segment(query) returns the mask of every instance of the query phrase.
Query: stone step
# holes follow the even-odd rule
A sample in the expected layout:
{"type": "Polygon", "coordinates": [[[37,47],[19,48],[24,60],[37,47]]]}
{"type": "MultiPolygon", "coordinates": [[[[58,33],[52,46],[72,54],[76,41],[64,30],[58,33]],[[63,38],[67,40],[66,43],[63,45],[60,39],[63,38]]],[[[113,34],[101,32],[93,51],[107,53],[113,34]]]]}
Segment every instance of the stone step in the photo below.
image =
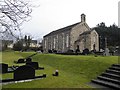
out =
{"type": "Polygon", "coordinates": [[[111,69],[107,69],[106,72],[108,73],[117,74],[115,75],[120,75],[120,71],[111,69]]]}
{"type": "Polygon", "coordinates": [[[109,78],[114,79],[120,80],[120,75],[113,74],[109,73],[105,72],[107,73],[102,73],[101,76],[104,76],[109,78]]]}
{"type": "Polygon", "coordinates": [[[97,78],[101,80],[107,81],[112,83],[120,85],[120,80],[113,79],[103,76],[98,76],[97,78]]]}
{"type": "Polygon", "coordinates": [[[120,89],[120,85],[116,84],[106,81],[105,81],[98,79],[93,79],[92,82],[97,84],[101,85],[114,89],[120,89]]]}
{"type": "Polygon", "coordinates": [[[108,69],[110,69],[120,71],[120,67],[113,66],[108,69]]]}
{"type": "Polygon", "coordinates": [[[120,67],[120,64],[114,64],[111,66],[120,67]]]}

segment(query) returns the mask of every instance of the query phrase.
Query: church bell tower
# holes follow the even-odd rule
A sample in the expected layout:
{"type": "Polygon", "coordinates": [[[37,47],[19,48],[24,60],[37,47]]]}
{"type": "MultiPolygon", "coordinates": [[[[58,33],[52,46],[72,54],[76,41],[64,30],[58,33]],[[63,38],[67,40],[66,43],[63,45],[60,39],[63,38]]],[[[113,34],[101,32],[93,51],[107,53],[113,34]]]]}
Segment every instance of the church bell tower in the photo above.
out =
{"type": "Polygon", "coordinates": [[[86,15],[85,14],[81,14],[81,22],[86,22],[86,15]]]}

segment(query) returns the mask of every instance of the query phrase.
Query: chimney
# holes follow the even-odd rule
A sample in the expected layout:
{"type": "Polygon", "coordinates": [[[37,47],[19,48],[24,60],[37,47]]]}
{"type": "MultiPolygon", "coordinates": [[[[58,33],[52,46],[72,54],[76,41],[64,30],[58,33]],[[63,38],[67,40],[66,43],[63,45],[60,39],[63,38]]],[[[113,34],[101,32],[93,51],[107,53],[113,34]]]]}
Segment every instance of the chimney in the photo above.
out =
{"type": "Polygon", "coordinates": [[[85,14],[81,14],[81,22],[86,22],[86,15],[85,14]]]}

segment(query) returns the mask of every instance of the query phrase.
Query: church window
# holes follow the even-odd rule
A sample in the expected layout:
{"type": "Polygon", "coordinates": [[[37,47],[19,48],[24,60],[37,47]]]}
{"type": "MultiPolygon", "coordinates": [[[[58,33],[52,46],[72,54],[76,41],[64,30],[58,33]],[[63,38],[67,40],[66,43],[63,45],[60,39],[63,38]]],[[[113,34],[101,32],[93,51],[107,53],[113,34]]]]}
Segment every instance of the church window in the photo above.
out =
{"type": "Polygon", "coordinates": [[[46,47],[46,39],[44,43],[45,43],[45,49],[46,47]]]}
{"type": "Polygon", "coordinates": [[[50,49],[52,50],[52,43],[51,41],[51,45],[50,49]]]}
{"type": "Polygon", "coordinates": [[[66,39],[66,47],[69,47],[69,36],[67,34],[66,39]]]}
{"type": "Polygon", "coordinates": [[[94,44],[95,42],[95,35],[93,38],[94,44]]]}
{"type": "Polygon", "coordinates": [[[63,37],[63,51],[64,49],[64,35],[63,37]]]}
{"type": "Polygon", "coordinates": [[[55,37],[53,43],[54,41],[54,48],[55,50],[56,41],[55,37]]]}

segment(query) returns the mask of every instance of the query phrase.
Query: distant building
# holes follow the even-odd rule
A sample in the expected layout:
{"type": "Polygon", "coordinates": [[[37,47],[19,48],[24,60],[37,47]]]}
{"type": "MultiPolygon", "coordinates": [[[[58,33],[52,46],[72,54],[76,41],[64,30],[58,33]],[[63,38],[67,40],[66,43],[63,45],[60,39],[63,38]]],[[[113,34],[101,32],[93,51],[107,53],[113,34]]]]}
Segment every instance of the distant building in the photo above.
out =
{"type": "MultiPolygon", "coordinates": [[[[1,40],[0,48],[4,48],[4,47],[12,49],[14,45],[15,42],[12,40],[1,40]]],[[[38,44],[37,40],[31,40],[30,47],[39,47],[39,42],[38,44]]],[[[23,46],[25,46],[26,45],[24,41],[23,42],[23,46]]]]}
{"type": "Polygon", "coordinates": [[[81,14],[81,22],[79,22],[75,24],[59,29],[55,31],[53,31],[43,37],[43,50],[46,52],[48,52],[48,50],[52,50],[52,49],[56,50],[60,52],[65,52],[69,50],[71,50],[76,51],[74,50],[78,49],[82,52],[85,49],[94,50],[99,51],[99,36],[97,32],[95,31],[97,30],[92,29],[87,25],[86,20],[86,16],[85,14],[81,14]]]}
{"type": "MultiPolygon", "coordinates": [[[[30,43],[30,47],[39,47],[39,44],[37,40],[31,40],[30,43]]],[[[26,46],[25,40],[23,39],[22,38],[23,44],[23,46],[26,46]]]]}
{"type": "Polygon", "coordinates": [[[37,40],[31,40],[30,47],[38,47],[38,43],[37,40]]]}
{"type": "Polygon", "coordinates": [[[12,49],[13,47],[13,40],[1,40],[2,42],[2,48],[5,47],[12,49]]]}

